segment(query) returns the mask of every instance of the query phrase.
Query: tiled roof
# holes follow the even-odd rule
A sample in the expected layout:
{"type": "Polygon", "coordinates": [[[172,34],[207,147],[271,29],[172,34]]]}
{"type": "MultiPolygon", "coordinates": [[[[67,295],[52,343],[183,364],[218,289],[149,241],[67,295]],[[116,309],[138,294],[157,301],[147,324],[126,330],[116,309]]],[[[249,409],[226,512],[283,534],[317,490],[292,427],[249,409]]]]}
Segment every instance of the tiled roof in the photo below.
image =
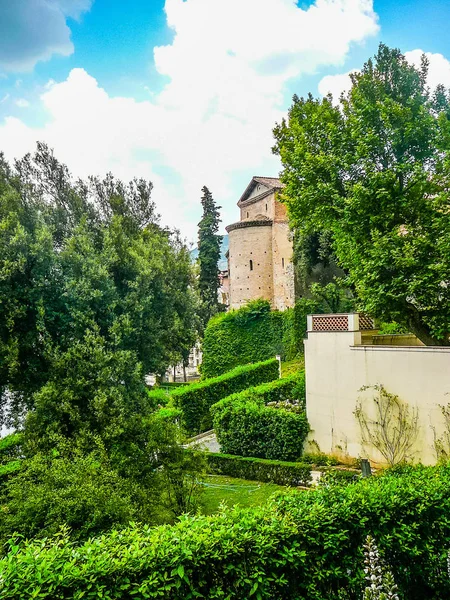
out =
{"type": "Polygon", "coordinates": [[[263,184],[269,187],[274,188],[280,189],[285,186],[283,185],[279,178],[254,176],[253,180],[263,184]]]}
{"type": "Polygon", "coordinates": [[[264,193],[267,194],[267,192],[284,187],[279,178],[254,176],[251,180],[249,184],[239,200],[238,205],[239,206],[246,201],[251,192],[257,182],[263,185],[267,188],[261,195],[264,193]]]}

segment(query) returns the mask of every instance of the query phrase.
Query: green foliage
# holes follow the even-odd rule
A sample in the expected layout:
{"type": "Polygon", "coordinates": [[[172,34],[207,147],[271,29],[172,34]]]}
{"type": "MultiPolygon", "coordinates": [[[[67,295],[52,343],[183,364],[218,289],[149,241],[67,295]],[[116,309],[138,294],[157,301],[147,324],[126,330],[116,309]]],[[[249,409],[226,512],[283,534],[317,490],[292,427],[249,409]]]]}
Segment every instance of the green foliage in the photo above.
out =
{"type": "Polygon", "coordinates": [[[92,439],[101,440],[108,452],[120,444],[124,449],[134,436],[142,435],[142,417],[151,413],[153,408],[142,380],[141,366],[135,362],[135,355],[131,352],[122,350],[110,351],[105,339],[96,332],[88,331],[83,339],[74,341],[72,346],[65,352],[56,356],[53,362],[50,379],[34,396],[35,409],[28,413],[25,423],[25,440],[29,452],[33,453],[38,450],[48,450],[53,447],[55,438],[71,439],[75,444],[87,450],[92,447],[92,439]]]}
{"type": "Polygon", "coordinates": [[[253,395],[251,390],[247,390],[242,394],[234,394],[220,401],[211,408],[214,426],[221,449],[225,453],[244,456],[291,461],[296,460],[301,456],[304,442],[309,430],[306,414],[302,404],[291,404],[292,398],[290,393],[283,394],[286,390],[281,386],[276,390],[266,390],[258,394],[258,387],[253,395]],[[287,396],[289,401],[281,401],[273,406],[265,406],[263,398],[274,398],[278,396],[283,398],[287,396]]]}
{"type": "Polygon", "coordinates": [[[201,301],[201,318],[204,328],[212,316],[219,311],[218,301],[219,278],[218,269],[218,263],[220,259],[221,253],[222,236],[218,235],[220,220],[220,208],[216,204],[211,193],[206,186],[202,188],[203,195],[201,201],[203,211],[202,218],[198,226],[198,252],[199,274],[198,284],[201,301]]]}
{"type": "Polygon", "coordinates": [[[336,106],[330,96],[320,99],[295,97],[288,119],[275,127],[276,144],[274,151],[280,156],[284,169],[280,177],[284,183],[283,198],[287,205],[291,224],[303,236],[320,231],[330,232],[333,250],[340,266],[348,273],[347,284],[356,294],[359,303],[366,312],[386,322],[397,321],[428,345],[450,344],[450,287],[446,284],[450,277],[450,203],[448,191],[450,176],[450,95],[441,85],[432,93],[427,86],[428,61],[424,56],[420,70],[409,64],[400,51],[381,45],[376,56],[365,64],[360,72],[351,74],[352,87],[336,106]]]}
{"type": "Polygon", "coordinates": [[[13,460],[0,465],[0,483],[2,483],[9,478],[9,476],[16,474],[22,467],[22,460],[13,460]]]}
{"type": "Polygon", "coordinates": [[[95,454],[84,456],[78,453],[67,456],[53,456],[38,454],[24,462],[20,470],[3,485],[1,501],[4,508],[0,525],[0,540],[3,544],[16,532],[27,538],[38,536],[44,537],[56,534],[63,525],[70,527],[72,539],[83,539],[118,526],[124,526],[136,518],[149,521],[149,498],[139,486],[122,477],[109,465],[102,464],[95,454]]]}
{"type": "Polygon", "coordinates": [[[166,389],[160,388],[153,388],[153,389],[146,391],[152,405],[156,408],[158,406],[164,406],[168,403],[170,399],[170,395],[166,389]]]}
{"type": "Polygon", "coordinates": [[[8,462],[12,459],[21,458],[22,454],[22,450],[23,436],[21,433],[12,433],[0,439],[0,464],[4,464],[8,462]]]}
{"type": "Polygon", "coordinates": [[[231,371],[218,377],[203,380],[185,387],[174,390],[172,394],[172,398],[176,406],[183,410],[183,423],[188,433],[194,435],[212,428],[212,419],[210,413],[211,406],[223,398],[233,393],[261,383],[277,379],[279,366],[277,359],[270,359],[258,363],[237,367],[231,371]]]}
{"type": "Polygon", "coordinates": [[[317,453],[304,453],[302,456],[302,462],[320,467],[321,466],[334,466],[340,464],[338,459],[333,456],[328,455],[324,453],[319,452],[317,453]]]}
{"type": "Polygon", "coordinates": [[[362,546],[368,534],[378,541],[380,551],[392,570],[401,597],[410,600],[431,600],[450,597],[450,583],[447,571],[447,550],[450,545],[450,466],[432,468],[421,467],[409,470],[408,474],[394,473],[366,479],[343,487],[332,486],[305,493],[277,494],[269,504],[260,508],[228,510],[213,516],[184,517],[176,525],[154,528],[138,525],[75,545],[62,533],[58,538],[22,544],[12,542],[9,554],[0,562],[1,594],[3,600],[21,600],[28,597],[47,599],[66,598],[99,598],[123,600],[135,597],[180,600],[197,597],[236,600],[255,597],[264,600],[295,598],[338,600],[345,589],[351,599],[362,598],[364,576],[362,546]]]}
{"type": "Polygon", "coordinates": [[[103,180],[73,181],[66,166],[59,163],[45,145],[38,144],[37,153],[17,161],[13,170],[0,157],[0,400],[6,417],[13,421],[34,406],[35,394],[54,378],[60,359],[92,335],[99,335],[103,340],[106,352],[128,354],[133,373],[141,364],[140,377],[150,372],[159,373],[180,356],[195,334],[195,311],[194,275],[188,250],[177,234],[160,227],[151,194],[152,184],[141,179],[124,184],[109,175],[103,180]]]}
{"type": "Polygon", "coordinates": [[[224,403],[255,401],[263,404],[288,402],[299,405],[299,407],[304,408],[306,399],[305,378],[305,374],[303,370],[288,377],[278,379],[249,388],[231,395],[218,403],[219,407],[224,403]]]}
{"type": "Polygon", "coordinates": [[[304,321],[304,330],[297,330],[296,325],[298,318],[292,309],[283,312],[270,310],[270,304],[264,300],[256,300],[249,303],[238,310],[232,310],[226,313],[218,315],[208,323],[204,336],[202,347],[203,352],[202,375],[206,377],[211,377],[219,375],[241,364],[265,360],[278,354],[284,359],[291,359],[302,350],[302,341],[306,327],[306,314],[304,321]]]}
{"type": "Polygon", "coordinates": [[[251,480],[274,483],[279,485],[294,486],[308,486],[311,481],[311,466],[303,463],[264,459],[252,457],[245,457],[219,453],[211,453],[206,455],[208,466],[208,470],[213,473],[251,480]]]}

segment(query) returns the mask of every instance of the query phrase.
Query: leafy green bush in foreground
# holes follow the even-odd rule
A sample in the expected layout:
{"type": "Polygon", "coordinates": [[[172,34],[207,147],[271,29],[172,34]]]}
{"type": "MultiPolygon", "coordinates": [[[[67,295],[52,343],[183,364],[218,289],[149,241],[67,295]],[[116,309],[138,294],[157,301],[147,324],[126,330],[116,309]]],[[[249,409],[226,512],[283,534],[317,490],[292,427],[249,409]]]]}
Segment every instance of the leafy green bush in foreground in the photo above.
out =
{"type": "Polygon", "coordinates": [[[36,541],[24,544],[12,543],[10,553],[0,561],[0,597],[4,600],[16,600],[34,597],[45,599],[89,599],[120,600],[152,598],[178,600],[197,598],[240,600],[253,597],[262,600],[337,600],[344,597],[360,600],[364,583],[362,546],[368,534],[377,540],[381,554],[389,564],[403,600],[430,600],[450,598],[450,583],[447,572],[447,552],[450,545],[450,466],[431,468],[420,467],[379,477],[372,477],[347,486],[333,486],[310,492],[293,492],[275,496],[269,504],[260,508],[231,510],[212,516],[183,517],[176,525],[153,528],[137,525],[76,545],[63,536],[56,540],[36,541]]]}

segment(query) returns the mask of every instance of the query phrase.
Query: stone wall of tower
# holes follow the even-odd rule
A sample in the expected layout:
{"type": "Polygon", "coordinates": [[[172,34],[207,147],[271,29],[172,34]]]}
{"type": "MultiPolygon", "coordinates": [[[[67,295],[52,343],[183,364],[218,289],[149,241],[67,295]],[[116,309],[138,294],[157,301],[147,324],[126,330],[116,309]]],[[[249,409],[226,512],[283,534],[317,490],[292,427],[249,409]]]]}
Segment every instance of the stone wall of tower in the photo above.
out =
{"type": "Polygon", "coordinates": [[[292,237],[288,223],[286,206],[278,202],[274,202],[274,216],[272,230],[272,247],[274,308],[281,310],[294,306],[295,302],[294,275],[294,270],[292,261],[293,249],[292,237]]]}
{"type": "Polygon", "coordinates": [[[274,192],[257,201],[251,202],[244,202],[240,209],[240,221],[255,219],[253,218],[264,216],[273,219],[275,215],[275,197],[274,192]]]}
{"type": "Polygon", "coordinates": [[[272,250],[272,223],[263,221],[259,223],[255,222],[240,223],[228,227],[229,241],[229,266],[230,288],[230,307],[238,309],[249,301],[260,298],[266,299],[273,304],[273,273],[272,250]]]}
{"type": "Polygon", "coordinates": [[[284,222],[274,222],[272,228],[272,251],[273,273],[273,304],[275,309],[282,310],[294,306],[295,302],[294,279],[294,270],[292,260],[293,247],[288,223],[284,222]]]}

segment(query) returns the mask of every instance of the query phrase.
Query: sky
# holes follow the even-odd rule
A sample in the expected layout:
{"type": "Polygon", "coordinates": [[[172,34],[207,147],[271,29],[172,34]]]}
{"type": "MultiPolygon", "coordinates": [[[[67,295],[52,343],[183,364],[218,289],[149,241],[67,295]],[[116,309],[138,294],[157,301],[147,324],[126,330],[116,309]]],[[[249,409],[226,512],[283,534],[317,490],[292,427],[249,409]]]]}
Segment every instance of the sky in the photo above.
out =
{"type": "Polygon", "coordinates": [[[450,88],[450,37],[447,32],[450,15],[449,0],[128,0],[0,0],[0,149],[10,161],[33,150],[37,140],[47,142],[76,178],[111,173],[125,180],[141,176],[154,182],[153,196],[164,224],[178,228],[189,242],[194,242],[201,213],[201,188],[206,184],[222,209],[223,226],[239,219],[236,203],[253,175],[277,176],[282,166],[272,153],[274,125],[285,116],[293,94],[321,96],[331,91],[336,95],[349,86],[348,73],[358,69],[375,52],[380,42],[400,48],[411,62],[418,64],[424,51],[430,59],[429,86],[442,83],[450,88]]]}

